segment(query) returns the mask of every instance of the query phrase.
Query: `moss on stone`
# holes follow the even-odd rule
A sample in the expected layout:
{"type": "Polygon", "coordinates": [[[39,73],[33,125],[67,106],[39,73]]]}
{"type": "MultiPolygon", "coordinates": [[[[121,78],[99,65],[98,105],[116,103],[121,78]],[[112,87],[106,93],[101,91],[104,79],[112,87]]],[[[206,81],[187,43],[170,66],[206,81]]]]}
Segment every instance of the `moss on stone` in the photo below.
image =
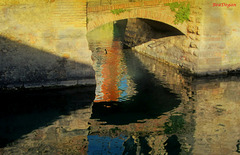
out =
{"type": "Polygon", "coordinates": [[[125,12],[126,11],[130,11],[126,9],[115,9],[110,11],[113,12],[111,13],[118,15],[121,13],[125,12]]]}
{"type": "Polygon", "coordinates": [[[172,11],[176,13],[175,16],[175,18],[174,23],[176,24],[183,23],[185,21],[189,21],[190,9],[190,4],[185,2],[174,2],[172,3],[166,3],[165,6],[169,6],[171,10],[172,11]]]}

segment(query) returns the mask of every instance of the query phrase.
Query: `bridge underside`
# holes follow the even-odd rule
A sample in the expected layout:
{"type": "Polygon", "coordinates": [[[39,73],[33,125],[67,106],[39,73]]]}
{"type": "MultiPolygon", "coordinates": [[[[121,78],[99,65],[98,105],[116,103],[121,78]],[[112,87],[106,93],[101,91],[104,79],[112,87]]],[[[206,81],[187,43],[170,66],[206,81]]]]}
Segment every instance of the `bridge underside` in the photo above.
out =
{"type": "MultiPolygon", "coordinates": [[[[175,28],[169,25],[164,23],[146,19],[136,18],[138,19],[128,19],[126,23],[124,38],[124,43],[126,46],[131,48],[145,43],[149,41],[167,37],[172,36],[184,35],[182,32],[175,28]]],[[[123,22],[119,21],[115,23],[118,25],[120,23],[122,25],[121,23],[123,22]]]]}

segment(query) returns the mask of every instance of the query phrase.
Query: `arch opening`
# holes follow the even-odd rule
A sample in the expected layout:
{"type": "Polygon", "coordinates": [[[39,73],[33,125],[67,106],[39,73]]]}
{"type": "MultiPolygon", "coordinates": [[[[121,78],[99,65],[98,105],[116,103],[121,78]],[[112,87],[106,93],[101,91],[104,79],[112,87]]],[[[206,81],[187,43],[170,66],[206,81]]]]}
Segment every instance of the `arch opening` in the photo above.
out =
{"type": "Polygon", "coordinates": [[[181,30],[177,28],[166,23],[150,19],[144,18],[125,18],[127,19],[122,19],[114,21],[109,22],[99,26],[89,32],[88,31],[88,35],[97,30],[97,31],[101,32],[97,38],[95,37],[91,37],[95,39],[100,39],[111,36],[113,38],[120,38],[124,45],[124,48],[131,48],[140,45],[149,41],[172,36],[186,35],[181,30]]]}
{"type": "Polygon", "coordinates": [[[129,48],[137,46],[152,40],[154,40],[171,36],[185,35],[181,31],[174,27],[165,23],[149,19],[137,18],[130,18],[132,19],[127,19],[126,30],[124,36],[124,42],[125,48],[129,48]]]}
{"type": "MultiPolygon", "coordinates": [[[[142,20],[150,26],[154,32],[164,34],[166,36],[184,35],[185,34],[176,28],[170,25],[163,22],[153,20],[149,19],[147,19],[139,18],[142,20]]],[[[157,35],[154,37],[158,37],[157,35]]],[[[161,37],[160,35],[159,37],[161,37]]]]}

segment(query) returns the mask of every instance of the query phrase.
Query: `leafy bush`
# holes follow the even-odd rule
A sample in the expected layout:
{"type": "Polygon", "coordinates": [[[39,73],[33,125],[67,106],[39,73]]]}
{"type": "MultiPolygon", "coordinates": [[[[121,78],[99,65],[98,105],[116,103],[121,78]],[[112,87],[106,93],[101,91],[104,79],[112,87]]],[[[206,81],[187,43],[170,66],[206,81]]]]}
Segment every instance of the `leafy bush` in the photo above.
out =
{"type": "Polygon", "coordinates": [[[183,21],[187,21],[189,20],[190,10],[190,4],[185,2],[176,2],[172,3],[166,3],[165,6],[169,6],[171,10],[172,11],[176,13],[175,16],[175,18],[174,23],[177,24],[185,22],[183,21]]]}

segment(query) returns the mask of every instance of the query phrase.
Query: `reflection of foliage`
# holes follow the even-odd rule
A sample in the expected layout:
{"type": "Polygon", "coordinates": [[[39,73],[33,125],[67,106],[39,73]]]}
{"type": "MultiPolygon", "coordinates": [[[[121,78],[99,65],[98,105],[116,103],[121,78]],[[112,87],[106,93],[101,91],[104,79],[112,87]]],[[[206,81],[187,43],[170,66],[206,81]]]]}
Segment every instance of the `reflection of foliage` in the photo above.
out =
{"type": "Polygon", "coordinates": [[[118,15],[121,13],[125,12],[126,11],[130,11],[126,9],[115,9],[110,11],[113,12],[111,13],[118,15]]]}
{"type": "Polygon", "coordinates": [[[110,131],[115,134],[117,131],[121,131],[122,130],[117,127],[114,128],[111,128],[110,131]]]}
{"type": "Polygon", "coordinates": [[[167,134],[171,134],[176,133],[180,131],[181,131],[184,126],[185,122],[183,118],[183,116],[179,116],[178,115],[174,116],[170,116],[169,121],[170,122],[165,122],[164,127],[165,130],[163,131],[167,134]]]}
{"type": "Polygon", "coordinates": [[[188,21],[189,20],[190,10],[190,4],[188,3],[182,2],[178,3],[180,2],[176,2],[172,3],[169,3],[165,4],[165,6],[169,6],[171,10],[172,11],[176,13],[174,22],[175,24],[182,23],[185,21],[188,21]]]}

